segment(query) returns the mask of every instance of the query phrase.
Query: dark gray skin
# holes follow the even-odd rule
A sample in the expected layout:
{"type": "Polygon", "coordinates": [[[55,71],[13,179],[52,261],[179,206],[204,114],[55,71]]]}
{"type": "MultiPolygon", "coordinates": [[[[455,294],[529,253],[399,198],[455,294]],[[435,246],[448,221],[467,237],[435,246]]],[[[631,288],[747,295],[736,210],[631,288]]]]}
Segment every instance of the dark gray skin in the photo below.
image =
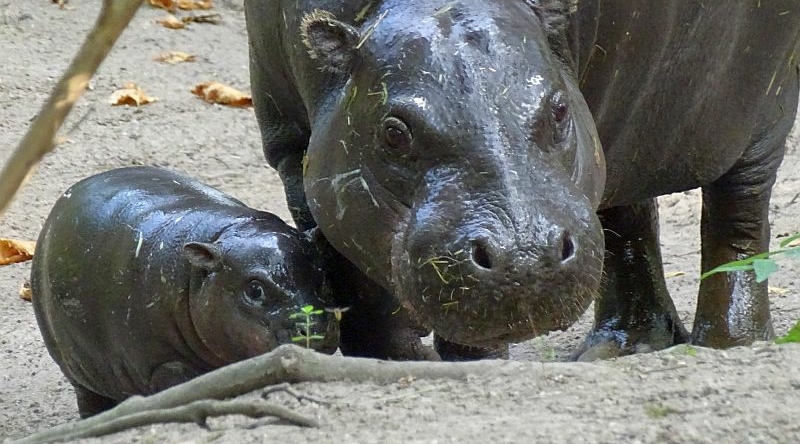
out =
{"type": "MultiPolygon", "coordinates": [[[[129,396],[152,394],[219,367],[270,351],[299,333],[290,315],[309,303],[317,307],[331,306],[318,251],[308,238],[271,213],[254,210],[215,189],[183,176],[159,168],[133,167],[97,174],[74,185],[57,201],[40,234],[31,274],[34,310],[47,348],[75,389],[82,418],[109,409],[129,396]]],[[[311,342],[318,350],[332,353],[338,345],[337,325],[328,314],[317,320],[326,340],[311,342]]]]}
{"type": "Polygon", "coordinates": [[[358,268],[350,273],[339,273],[338,293],[359,285],[351,324],[342,324],[342,348],[345,353],[389,357],[421,357],[386,340],[366,347],[357,343],[358,337],[410,338],[414,321],[437,332],[437,348],[445,358],[476,357],[502,352],[503,344],[571,325],[598,292],[596,324],[577,357],[586,359],[661,348],[689,340],[699,344],[726,347],[772,336],[765,283],[756,284],[751,272],[712,276],[701,285],[696,324],[691,336],[680,323],[664,284],[657,234],[656,195],[703,187],[703,270],[765,250],[769,239],[767,212],[769,193],[795,113],[798,94],[797,52],[800,11],[795,1],[751,2],[709,7],[700,2],[504,1],[398,1],[246,1],[254,99],[267,159],[281,174],[294,218],[303,229],[318,225],[332,247],[358,268]],[[387,291],[368,295],[360,272],[387,291]],[[359,302],[369,300],[383,308],[359,310],[359,302]],[[600,286],[602,258],[606,277],[600,286]],[[400,304],[407,312],[386,309],[400,304]]]}

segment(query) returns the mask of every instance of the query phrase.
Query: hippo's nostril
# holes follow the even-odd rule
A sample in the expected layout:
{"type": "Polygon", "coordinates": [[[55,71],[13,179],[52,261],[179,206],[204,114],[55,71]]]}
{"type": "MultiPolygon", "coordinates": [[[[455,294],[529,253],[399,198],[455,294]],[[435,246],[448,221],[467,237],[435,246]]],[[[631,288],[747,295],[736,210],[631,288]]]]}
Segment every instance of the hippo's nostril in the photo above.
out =
{"type": "Polygon", "coordinates": [[[575,247],[570,235],[569,231],[565,231],[562,236],[561,241],[561,261],[564,262],[570,259],[574,256],[575,252],[575,247]]]}
{"type": "Polygon", "coordinates": [[[492,259],[488,251],[488,249],[484,241],[480,240],[472,241],[472,246],[471,257],[473,262],[478,266],[485,269],[492,269],[492,259]]]}

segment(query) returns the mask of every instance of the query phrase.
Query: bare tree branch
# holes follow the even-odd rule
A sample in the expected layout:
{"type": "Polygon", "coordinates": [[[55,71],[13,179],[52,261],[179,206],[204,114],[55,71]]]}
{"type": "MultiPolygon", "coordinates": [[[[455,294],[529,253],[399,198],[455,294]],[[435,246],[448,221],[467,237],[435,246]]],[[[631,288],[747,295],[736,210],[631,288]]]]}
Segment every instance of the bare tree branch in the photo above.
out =
{"type": "MultiPolygon", "coordinates": [[[[506,362],[499,366],[497,362],[483,361],[455,363],[449,362],[396,362],[359,358],[329,356],[292,345],[284,345],[267,354],[229,365],[149,397],[132,397],[111,410],[83,420],[54,427],[34,434],[20,440],[16,444],[45,443],[96,436],[120,431],[120,428],[108,429],[106,423],[132,421],[128,418],[149,412],[189,405],[194,402],[206,399],[221,399],[230,398],[272,385],[289,382],[293,383],[308,381],[326,382],[347,380],[360,382],[393,383],[409,377],[416,379],[466,379],[469,375],[482,376],[499,372],[519,372],[521,365],[515,362],[506,362]]],[[[140,424],[131,422],[129,428],[140,424]]]]}
{"type": "Polygon", "coordinates": [[[45,155],[53,149],[55,137],[74,104],[85,90],[91,78],[107,55],[140,6],[143,0],[104,0],[98,20],[70,65],[56,86],[20,143],[7,161],[0,175],[0,216],[4,212],[17,191],[34,168],[45,155]]]}

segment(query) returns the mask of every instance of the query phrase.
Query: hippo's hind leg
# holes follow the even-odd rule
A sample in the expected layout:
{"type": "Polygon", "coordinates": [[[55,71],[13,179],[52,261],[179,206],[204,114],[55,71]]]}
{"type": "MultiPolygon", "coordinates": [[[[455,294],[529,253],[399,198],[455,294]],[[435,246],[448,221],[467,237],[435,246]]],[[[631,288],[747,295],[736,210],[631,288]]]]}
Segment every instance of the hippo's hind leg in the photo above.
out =
{"type": "MultiPolygon", "coordinates": [[[[791,126],[790,121],[781,128],[774,127],[765,132],[768,136],[760,137],[735,165],[731,170],[710,185],[703,187],[703,205],[701,227],[702,249],[702,271],[706,272],[722,264],[767,251],[770,238],[768,211],[771,190],[776,178],[776,171],[783,157],[785,138],[791,126]]],[[[720,348],[748,344],[756,340],[767,340],[773,337],[769,308],[767,281],[757,282],[754,271],[733,271],[735,272],[714,274],[701,281],[696,314],[691,340],[696,344],[720,348]]]]}
{"type": "Polygon", "coordinates": [[[654,198],[633,205],[610,208],[599,213],[605,235],[604,281],[595,304],[595,325],[582,346],[572,357],[579,360],[602,359],[620,355],[662,349],[675,344],[686,342],[688,335],[678,316],[666,287],[658,241],[658,209],[654,198]]]}
{"type": "Polygon", "coordinates": [[[82,386],[73,383],[74,390],[76,395],[79,414],[81,418],[86,418],[101,413],[114,407],[118,404],[118,401],[98,394],[82,386]]]}

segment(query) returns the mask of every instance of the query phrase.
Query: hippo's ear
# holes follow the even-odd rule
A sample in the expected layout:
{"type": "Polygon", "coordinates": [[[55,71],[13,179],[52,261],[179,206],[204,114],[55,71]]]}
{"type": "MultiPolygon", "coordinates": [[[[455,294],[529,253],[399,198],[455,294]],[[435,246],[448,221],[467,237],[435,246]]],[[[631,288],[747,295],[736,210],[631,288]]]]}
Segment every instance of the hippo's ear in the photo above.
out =
{"type": "Polygon", "coordinates": [[[222,254],[219,248],[215,245],[210,243],[194,242],[184,243],[183,250],[184,255],[191,265],[210,271],[218,270],[222,264],[222,254]]]}
{"type": "Polygon", "coordinates": [[[331,13],[323,10],[316,10],[303,16],[300,29],[303,43],[307,46],[310,57],[319,61],[322,69],[337,73],[345,73],[350,70],[357,51],[357,46],[361,38],[359,30],[352,26],[335,19],[331,13]]]}

